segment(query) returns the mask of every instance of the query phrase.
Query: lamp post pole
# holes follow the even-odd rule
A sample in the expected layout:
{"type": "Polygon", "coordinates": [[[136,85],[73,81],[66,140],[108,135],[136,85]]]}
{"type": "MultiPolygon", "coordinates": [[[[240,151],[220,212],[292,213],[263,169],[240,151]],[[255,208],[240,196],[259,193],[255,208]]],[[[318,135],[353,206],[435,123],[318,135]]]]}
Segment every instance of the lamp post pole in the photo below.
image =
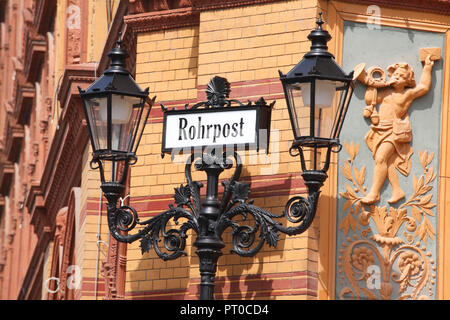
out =
{"type": "Polygon", "coordinates": [[[197,248],[196,253],[198,255],[200,264],[199,268],[201,277],[200,288],[200,300],[212,300],[214,291],[214,283],[217,266],[217,262],[222,253],[221,249],[226,247],[222,240],[210,226],[213,226],[217,221],[219,217],[221,206],[218,196],[218,190],[219,176],[225,169],[223,164],[217,163],[205,164],[203,158],[197,168],[199,170],[205,171],[207,175],[206,196],[201,205],[199,221],[199,232],[194,243],[197,248]]]}

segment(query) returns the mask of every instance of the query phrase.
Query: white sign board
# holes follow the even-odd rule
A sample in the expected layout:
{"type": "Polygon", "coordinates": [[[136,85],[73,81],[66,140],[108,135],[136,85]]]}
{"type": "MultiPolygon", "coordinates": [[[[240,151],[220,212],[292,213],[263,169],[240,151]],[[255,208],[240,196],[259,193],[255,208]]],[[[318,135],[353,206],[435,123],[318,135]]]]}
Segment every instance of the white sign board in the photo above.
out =
{"type": "Polygon", "coordinates": [[[259,130],[268,126],[261,126],[261,107],[252,107],[242,108],[238,107],[236,108],[201,109],[170,111],[165,112],[164,119],[163,144],[163,152],[169,152],[174,149],[186,149],[199,147],[230,146],[242,146],[249,147],[258,145],[258,134],[259,130]]]}

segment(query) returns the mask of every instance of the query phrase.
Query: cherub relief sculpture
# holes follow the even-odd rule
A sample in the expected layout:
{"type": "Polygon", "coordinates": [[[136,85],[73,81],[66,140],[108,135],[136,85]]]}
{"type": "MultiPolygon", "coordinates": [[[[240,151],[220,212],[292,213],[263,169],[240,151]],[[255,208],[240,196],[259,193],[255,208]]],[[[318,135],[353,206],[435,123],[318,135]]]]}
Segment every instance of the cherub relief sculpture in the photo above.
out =
{"type": "Polygon", "coordinates": [[[392,187],[392,196],[387,202],[392,205],[406,196],[400,186],[397,171],[406,176],[410,173],[411,162],[410,158],[413,152],[410,143],[412,139],[412,133],[408,110],[414,100],[424,95],[429,91],[431,84],[431,73],[434,61],[440,58],[430,53],[425,56],[422,48],[421,57],[424,64],[420,82],[416,85],[414,78],[414,71],[408,63],[397,63],[389,66],[387,70],[390,80],[386,80],[384,71],[377,66],[364,71],[365,63],[358,65],[355,69],[355,77],[366,86],[365,101],[367,105],[362,115],[371,120],[371,127],[365,138],[368,147],[372,152],[375,163],[372,186],[369,192],[361,201],[365,204],[372,204],[379,201],[381,189],[387,177],[392,187]],[[380,103],[378,111],[376,107],[380,103]]]}

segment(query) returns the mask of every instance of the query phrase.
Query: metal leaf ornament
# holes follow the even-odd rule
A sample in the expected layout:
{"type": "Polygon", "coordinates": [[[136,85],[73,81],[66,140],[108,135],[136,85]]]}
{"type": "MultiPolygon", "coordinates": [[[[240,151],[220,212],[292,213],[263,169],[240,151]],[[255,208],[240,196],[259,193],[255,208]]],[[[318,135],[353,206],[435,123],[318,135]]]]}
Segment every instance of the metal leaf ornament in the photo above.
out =
{"type": "Polygon", "coordinates": [[[174,199],[175,199],[175,203],[179,206],[187,205],[190,201],[191,193],[190,186],[188,185],[184,186],[182,185],[181,184],[179,188],[174,188],[175,192],[174,199]]]}
{"type": "Polygon", "coordinates": [[[233,187],[233,202],[239,202],[243,203],[247,200],[250,193],[250,184],[248,183],[234,182],[233,187]]]}
{"type": "Polygon", "coordinates": [[[226,98],[228,98],[231,90],[229,82],[224,78],[218,76],[214,76],[208,84],[206,91],[208,102],[209,105],[214,108],[226,106],[224,105],[227,104],[226,98]]]}

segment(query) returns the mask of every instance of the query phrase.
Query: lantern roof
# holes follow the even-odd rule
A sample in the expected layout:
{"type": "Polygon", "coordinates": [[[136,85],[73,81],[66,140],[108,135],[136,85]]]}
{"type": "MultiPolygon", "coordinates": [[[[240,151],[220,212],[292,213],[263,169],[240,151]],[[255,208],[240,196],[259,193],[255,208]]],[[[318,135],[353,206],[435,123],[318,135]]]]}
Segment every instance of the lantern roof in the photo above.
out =
{"type": "Polygon", "coordinates": [[[308,36],[308,38],[311,42],[311,47],[309,52],[305,54],[303,59],[292,69],[285,75],[282,75],[282,80],[289,83],[296,82],[302,79],[306,80],[314,78],[334,80],[347,82],[352,79],[352,76],[345,73],[335,60],[333,55],[328,51],[327,42],[331,39],[331,35],[325,30],[323,30],[322,25],[324,22],[322,19],[322,13],[319,13],[319,18],[316,22],[317,26],[308,36]]]}
{"type": "Polygon", "coordinates": [[[108,53],[108,57],[112,60],[109,68],[105,70],[101,77],[99,78],[86,89],[82,94],[89,95],[98,94],[104,92],[112,92],[136,96],[147,96],[148,94],[147,90],[143,91],[135,81],[125,66],[125,59],[129,56],[126,50],[121,47],[122,42],[120,38],[117,42],[117,46],[108,53]]]}

